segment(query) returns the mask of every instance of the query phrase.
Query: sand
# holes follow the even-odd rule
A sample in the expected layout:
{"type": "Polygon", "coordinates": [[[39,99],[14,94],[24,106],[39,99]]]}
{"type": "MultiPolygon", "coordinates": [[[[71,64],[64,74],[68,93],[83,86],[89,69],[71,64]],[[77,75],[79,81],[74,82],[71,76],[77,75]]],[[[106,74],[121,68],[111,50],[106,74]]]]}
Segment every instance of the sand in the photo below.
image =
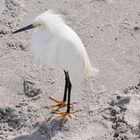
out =
{"type": "Polygon", "coordinates": [[[140,66],[140,0],[53,0],[31,0],[27,1],[23,0],[1,0],[0,3],[0,84],[0,140],[136,140],[140,139],[140,66]],[[68,119],[64,126],[61,126],[61,119],[56,120],[52,118],[52,109],[48,109],[47,105],[53,102],[47,98],[50,96],[54,96],[61,100],[63,96],[64,76],[63,71],[55,68],[48,68],[50,69],[41,68],[33,63],[33,57],[30,51],[29,39],[32,31],[19,34],[11,35],[12,32],[22,27],[32,23],[35,17],[48,9],[53,9],[57,12],[64,15],[67,24],[75,30],[82,40],[88,52],[92,65],[100,70],[98,76],[85,79],[82,81],[73,83],[72,96],[72,101],[78,101],[77,104],[72,105],[72,108],[78,110],[73,117],[68,119]]]}

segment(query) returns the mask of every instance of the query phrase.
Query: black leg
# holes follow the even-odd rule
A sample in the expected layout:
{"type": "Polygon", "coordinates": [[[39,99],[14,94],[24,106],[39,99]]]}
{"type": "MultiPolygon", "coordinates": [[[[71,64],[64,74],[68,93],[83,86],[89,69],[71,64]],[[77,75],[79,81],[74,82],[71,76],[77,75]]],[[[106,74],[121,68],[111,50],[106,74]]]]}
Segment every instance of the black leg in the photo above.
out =
{"type": "Polygon", "coordinates": [[[66,102],[67,93],[68,87],[68,82],[67,78],[68,80],[67,75],[67,73],[64,69],[65,77],[65,85],[64,94],[63,101],[66,102]]]}
{"type": "Polygon", "coordinates": [[[66,73],[67,77],[67,82],[68,94],[68,98],[67,111],[65,112],[70,113],[70,103],[71,95],[71,91],[72,85],[70,81],[69,73],[68,72],[66,73]]]}

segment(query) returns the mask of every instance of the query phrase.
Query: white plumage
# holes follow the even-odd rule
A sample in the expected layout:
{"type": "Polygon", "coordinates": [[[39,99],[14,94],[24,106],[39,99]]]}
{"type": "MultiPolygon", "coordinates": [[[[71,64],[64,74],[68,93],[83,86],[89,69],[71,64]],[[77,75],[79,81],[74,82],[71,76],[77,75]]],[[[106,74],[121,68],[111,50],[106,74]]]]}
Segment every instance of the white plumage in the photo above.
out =
{"type": "Polygon", "coordinates": [[[70,110],[71,101],[71,91],[72,85],[71,80],[71,76],[82,78],[85,76],[96,74],[98,71],[97,69],[93,69],[90,62],[88,55],[84,46],[82,42],[76,33],[68,26],[65,23],[61,16],[49,10],[49,11],[46,12],[42,14],[35,19],[34,23],[29,25],[14,32],[13,33],[13,34],[17,33],[34,28],[35,28],[31,38],[31,46],[33,54],[34,54],[35,60],[39,61],[41,65],[46,65],[47,67],[52,66],[58,67],[64,70],[65,78],[65,83],[63,100],[59,101],[51,97],[52,100],[56,102],[57,103],[50,106],[48,107],[56,107],[57,105],[58,109],[59,109],[67,105],[67,110],[66,112],[62,112],[56,113],[65,118],[65,117],[69,116],[75,112],[70,110]]]}
{"type": "Polygon", "coordinates": [[[70,77],[71,75],[78,76],[82,76],[94,74],[98,72],[98,70],[97,69],[93,69],[90,62],[85,48],[83,44],[78,36],[70,27],[66,25],[61,15],[56,14],[53,12],[49,10],[42,14],[36,18],[35,19],[34,24],[42,25],[35,29],[35,30],[32,35],[31,42],[31,46],[35,59],[35,60],[39,60],[40,64],[48,66],[56,66],[64,70],[69,71],[70,77]]]}

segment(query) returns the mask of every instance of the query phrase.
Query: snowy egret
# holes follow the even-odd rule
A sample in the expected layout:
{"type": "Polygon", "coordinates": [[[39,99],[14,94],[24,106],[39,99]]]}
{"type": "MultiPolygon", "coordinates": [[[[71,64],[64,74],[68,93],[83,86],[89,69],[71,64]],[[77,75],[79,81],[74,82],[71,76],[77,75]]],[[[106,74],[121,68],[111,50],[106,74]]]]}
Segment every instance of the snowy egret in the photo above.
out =
{"type": "Polygon", "coordinates": [[[57,102],[56,104],[48,106],[51,107],[56,107],[56,106],[60,108],[67,105],[67,109],[66,112],[60,112],[56,113],[64,117],[71,116],[69,115],[75,112],[71,111],[70,108],[71,102],[70,104],[71,92],[72,85],[71,83],[70,76],[77,76],[81,77],[95,74],[99,71],[96,69],[92,68],[87,52],[81,40],[77,34],[67,25],[65,23],[61,15],[57,14],[50,10],[45,12],[37,17],[35,19],[33,23],[12,33],[13,34],[24,31],[30,29],[35,28],[35,30],[32,35],[31,40],[31,48],[33,52],[35,58],[39,59],[40,63],[44,65],[49,66],[53,65],[58,67],[64,70],[65,77],[65,81],[64,96],[62,101],[59,101],[51,97],[52,100],[57,102]]]}

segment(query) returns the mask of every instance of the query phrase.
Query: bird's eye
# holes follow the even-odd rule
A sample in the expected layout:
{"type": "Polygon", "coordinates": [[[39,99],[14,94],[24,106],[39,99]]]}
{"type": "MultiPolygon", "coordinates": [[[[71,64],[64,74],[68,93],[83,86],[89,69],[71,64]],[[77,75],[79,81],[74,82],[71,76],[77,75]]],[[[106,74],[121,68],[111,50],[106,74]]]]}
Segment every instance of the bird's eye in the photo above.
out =
{"type": "Polygon", "coordinates": [[[43,24],[39,23],[34,26],[38,27],[41,27],[42,25],[43,24]]]}
{"type": "Polygon", "coordinates": [[[42,26],[42,24],[38,24],[38,27],[42,26]]]}
{"type": "Polygon", "coordinates": [[[43,25],[40,23],[34,23],[34,25],[33,23],[34,27],[41,27],[43,25]]]}

